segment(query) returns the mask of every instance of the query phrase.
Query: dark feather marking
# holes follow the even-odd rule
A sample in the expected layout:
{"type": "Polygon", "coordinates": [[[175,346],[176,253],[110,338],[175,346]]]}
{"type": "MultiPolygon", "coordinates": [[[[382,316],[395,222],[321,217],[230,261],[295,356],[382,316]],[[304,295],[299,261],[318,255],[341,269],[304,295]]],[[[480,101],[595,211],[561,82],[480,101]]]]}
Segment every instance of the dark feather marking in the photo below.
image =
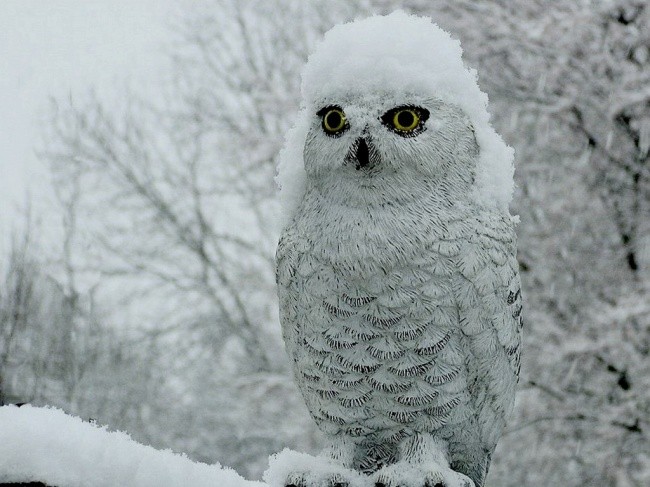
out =
{"type": "Polygon", "coordinates": [[[422,411],[389,411],[387,414],[389,418],[400,423],[410,423],[422,413],[422,411]]]}
{"type": "Polygon", "coordinates": [[[372,396],[372,392],[368,392],[360,396],[352,398],[338,398],[341,405],[347,408],[354,407],[358,407],[363,405],[370,400],[372,396]]]}
{"type": "Polygon", "coordinates": [[[519,298],[521,291],[520,289],[516,289],[518,290],[515,292],[510,291],[508,296],[507,299],[507,304],[510,305],[511,305],[519,298]]]}
{"type": "Polygon", "coordinates": [[[424,379],[428,383],[432,385],[441,385],[450,382],[456,378],[459,374],[461,369],[460,367],[455,367],[454,370],[448,373],[437,376],[425,376],[424,379]]]}
{"type": "Polygon", "coordinates": [[[335,391],[330,389],[326,390],[319,389],[317,392],[320,397],[324,399],[331,399],[335,398],[338,394],[339,393],[335,391]]]}
{"type": "Polygon", "coordinates": [[[366,305],[376,299],[376,297],[366,297],[352,298],[346,294],[342,294],[342,299],[346,304],[352,307],[361,307],[366,305]]]}
{"type": "Polygon", "coordinates": [[[343,378],[335,379],[331,380],[331,383],[335,386],[344,389],[350,389],[355,387],[359,385],[365,379],[362,377],[354,379],[343,378]]]}
{"type": "Polygon", "coordinates": [[[362,331],[356,330],[350,327],[344,327],[343,329],[354,338],[359,341],[366,342],[381,336],[380,333],[369,331],[362,331]]]}
{"type": "Polygon", "coordinates": [[[461,401],[459,397],[453,398],[453,400],[441,405],[427,409],[425,413],[435,416],[440,416],[448,414],[457,406],[459,405],[461,401]]]}
{"type": "Polygon", "coordinates": [[[309,342],[305,339],[303,339],[303,342],[306,348],[311,352],[315,354],[323,356],[328,354],[331,353],[327,350],[325,350],[319,349],[315,347],[309,342]]]}
{"type": "Polygon", "coordinates": [[[337,307],[325,301],[322,301],[323,305],[327,311],[331,314],[336,317],[342,318],[346,318],[352,316],[353,313],[349,311],[337,307]]]}
{"type": "Polygon", "coordinates": [[[363,315],[363,318],[368,322],[374,326],[385,328],[387,328],[399,322],[402,318],[402,316],[395,317],[389,318],[380,318],[370,315],[363,315]]]}
{"type": "Polygon", "coordinates": [[[350,349],[357,345],[357,342],[355,341],[342,340],[326,335],[325,340],[332,348],[336,350],[345,349],[350,349]]]}
{"type": "Polygon", "coordinates": [[[428,347],[420,348],[416,348],[415,351],[418,355],[432,355],[437,353],[441,351],[447,344],[451,338],[451,334],[447,333],[440,341],[433,345],[428,347]]]}
{"type": "Polygon", "coordinates": [[[407,436],[408,436],[408,434],[406,430],[400,429],[385,437],[385,439],[389,442],[394,443],[398,443],[407,436]]]}
{"type": "Polygon", "coordinates": [[[368,384],[375,390],[390,393],[394,393],[403,392],[409,389],[412,385],[408,382],[404,383],[384,383],[379,381],[373,377],[368,377],[367,380],[368,384]]]}
{"type": "Polygon", "coordinates": [[[506,354],[509,356],[511,356],[515,354],[519,349],[519,345],[514,345],[516,346],[507,347],[506,350],[506,354]]]}
{"type": "Polygon", "coordinates": [[[342,425],[346,424],[347,421],[341,417],[335,416],[321,409],[319,411],[322,416],[329,421],[334,423],[337,424],[342,425]]]}
{"type": "Polygon", "coordinates": [[[405,354],[405,350],[401,350],[387,351],[378,349],[372,346],[368,346],[366,350],[367,350],[370,355],[374,358],[384,361],[397,359],[405,354]]]}
{"type": "Polygon", "coordinates": [[[374,364],[370,365],[366,364],[354,363],[347,359],[337,354],[337,359],[339,363],[347,369],[352,370],[356,372],[366,374],[371,373],[375,371],[379,368],[381,364],[374,364]]]}
{"type": "Polygon", "coordinates": [[[423,375],[430,366],[431,362],[421,364],[416,364],[409,367],[401,368],[390,367],[389,370],[395,374],[400,377],[410,377],[419,376],[423,375]]]}
{"type": "Polygon", "coordinates": [[[316,362],[316,366],[326,375],[330,377],[343,377],[347,371],[343,369],[332,363],[330,355],[328,355],[324,358],[316,362]]]}
{"type": "Polygon", "coordinates": [[[415,326],[399,330],[391,330],[397,339],[401,341],[412,340],[420,336],[428,326],[428,322],[424,324],[416,325],[415,326]]]}
{"type": "Polygon", "coordinates": [[[439,395],[437,391],[432,391],[432,392],[424,394],[418,396],[414,396],[404,395],[396,397],[397,402],[406,406],[421,406],[432,401],[434,399],[439,395]]]}
{"type": "Polygon", "coordinates": [[[319,376],[310,374],[305,372],[301,372],[301,375],[306,379],[311,382],[318,382],[322,379],[319,376]]]}
{"type": "Polygon", "coordinates": [[[360,426],[349,426],[351,427],[346,427],[344,430],[347,435],[355,437],[365,436],[372,431],[368,428],[360,426]]]}

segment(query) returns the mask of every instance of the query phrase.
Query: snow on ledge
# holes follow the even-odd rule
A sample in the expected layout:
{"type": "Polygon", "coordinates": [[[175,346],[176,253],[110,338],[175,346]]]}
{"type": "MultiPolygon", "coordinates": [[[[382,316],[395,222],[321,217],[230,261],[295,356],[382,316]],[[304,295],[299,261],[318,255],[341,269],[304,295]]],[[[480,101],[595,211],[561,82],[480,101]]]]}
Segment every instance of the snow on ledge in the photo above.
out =
{"type": "Polygon", "coordinates": [[[265,484],[244,479],[233,470],[217,465],[209,465],[195,462],[183,455],[175,454],[169,450],[161,451],[135,442],[125,433],[109,431],[53,408],[39,408],[26,405],[20,408],[13,406],[0,406],[0,482],[16,482],[39,481],[58,487],[216,487],[265,487],[265,484]]]}

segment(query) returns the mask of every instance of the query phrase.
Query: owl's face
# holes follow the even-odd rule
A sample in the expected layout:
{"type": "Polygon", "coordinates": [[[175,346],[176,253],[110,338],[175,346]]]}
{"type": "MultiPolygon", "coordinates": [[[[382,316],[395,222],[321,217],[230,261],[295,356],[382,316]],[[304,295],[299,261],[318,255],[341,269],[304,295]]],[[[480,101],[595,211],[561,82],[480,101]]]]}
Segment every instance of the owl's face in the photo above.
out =
{"type": "Polygon", "coordinates": [[[306,140],[304,152],[305,168],[309,182],[319,189],[346,204],[382,204],[395,199],[407,199],[442,189],[452,198],[460,197],[469,190],[473,181],[478,149],[472,126],[468,118],[460,108],[434,98],[377,93],[362,95],[351,95],[321,100],[314,108],[310,129],[306,140]]]}

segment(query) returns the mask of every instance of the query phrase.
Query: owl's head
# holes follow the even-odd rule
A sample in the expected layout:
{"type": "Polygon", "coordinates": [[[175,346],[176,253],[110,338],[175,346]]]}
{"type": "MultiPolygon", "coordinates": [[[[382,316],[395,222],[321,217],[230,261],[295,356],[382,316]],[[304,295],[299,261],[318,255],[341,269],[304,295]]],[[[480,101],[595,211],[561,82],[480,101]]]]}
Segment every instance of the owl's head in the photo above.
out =
{"type": "Polygon", "coordinates": [[[468,196],[475,176],[476,163],[479,151],[471,121],[459,107],[436,98],[405,93],[395,93],[383,90],[361,94],[352,88],[348,92],[321,99],[311,108],[309,130],[305,140],[303,156],[307,181],[323,193],[343,204],[357,206],[389,203],[397,200],[425,198],[429,195],[450,199],[457,199],[468,196]]]}
{"type": "Polygon", "coordinates": [[[463,64],[460,43],[428,19],[409,15],[399,11],[387,16],[376,16],[332,28],[309,58],[302,77],[302,108],[298,122],[290,132],[280,158],[278,181],[281,187],[285,223],[291,218],[310,184],[345,195],[358,195],[357,203],[374,202],[366,198],[401,198],[417,192],[443,191],[447,199],[468,198],[480,205],[507,210],[513,187],[513,152],[490,126],[486,95],[478,88],[476,72],[463,64]]]}

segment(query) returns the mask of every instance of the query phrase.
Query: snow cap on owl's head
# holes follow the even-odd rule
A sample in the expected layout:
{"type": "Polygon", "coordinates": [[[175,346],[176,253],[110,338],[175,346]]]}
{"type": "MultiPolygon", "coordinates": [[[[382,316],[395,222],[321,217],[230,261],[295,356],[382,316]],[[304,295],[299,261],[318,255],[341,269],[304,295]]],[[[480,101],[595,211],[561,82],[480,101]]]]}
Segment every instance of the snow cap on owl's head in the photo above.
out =
{"type": "Polygon", "coordinates": [[[302,75],[303,110],[295,127],[287,136],[285,148],[280,155],[278,180],[281,190],[284,218],[290,219],[304,192],[305,182],[302,154],[310,117],[321,101],[342,95],[375,92],[410,93],[437,98],[460,107],[468,116],[474,127],[480,151],[476,172],[476,198],[481,205],[507,209],[513,192],[514,152],[491,127],[487,110],[488,96],[478,88],[476,71],[463,65],[460,42],[426,18],[406,14],[401,10],[386,16],[376,16],[336,26],[329,30],[309,58],[302,75]]]}
{"type": "Polygon", "coordinates": [[[480,91],[476,83],[476,73],[465,68],[462,61],[462,50],[460,42],[426,18],[407,14],[402,11],[397,11],[387,16],[375,16],[349,23],[337,25],[329,30],[309,58],[302,75],[302,94],[307,106],[323,98],[352,92],[363,93],[380,90],[427,94],[458,104],[463,99],[471,98],[471,104],[487,105],[487,96],[480,91]]]}

